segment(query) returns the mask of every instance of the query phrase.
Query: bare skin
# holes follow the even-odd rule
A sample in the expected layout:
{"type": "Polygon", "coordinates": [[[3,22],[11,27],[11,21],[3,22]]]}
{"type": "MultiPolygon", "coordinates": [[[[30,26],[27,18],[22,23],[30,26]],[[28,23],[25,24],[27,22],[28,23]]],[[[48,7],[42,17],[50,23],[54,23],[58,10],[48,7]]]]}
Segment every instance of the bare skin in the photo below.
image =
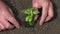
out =
{"type": "MultiPolygon", "coordinates": [[[[0,0],[0,32],[1,30],[5,30],[5,29],[12,29],[13,28],[16,27],[16,28],[19,28],[19,25],[14,16],[13,16],[12,10],[5,4],[0,0]],[[8,21],[10,21],[11,23],[13,23],[11,24],[8,21]],[[12,24],[14,24],[12,25],[12,24]]],[[[49,0],[32,0],[33,8],[36,8],[37,9],[37,8],[41,8],[42,6],[43,10],[42,10],[42,15],[40,20],[39,23],[41,26],[45,22],[49,21],[54,16],[54,13],[53,13],[53,6],[52,6],[52,3],[49,0]]]]}
{"type": "Polygon", "coordinates": [[[51,0],[32,0],[32,4],[34,9],[37,9],[42,7],[42,15],[39,21],[39,24],[42,25],[43,23],[48,21],[52,18],[53,18],[54,15],[53,10],[53,6],[51,2],[49,1],[51,0]]]}
{"type": "Polygon", "coordinates": [[[19,28],[19,25],[15,18],[14,17],[11,9],[5,4],[2,1],[0,1],[0,31],[5,29],[11,29],[14,28],[14,25],[16,28],[19,28]],[[12,24],[9,23],[8,21],[10,21],[12,24]],[[12,25],[13,24],[13,25],[12,25]]]}

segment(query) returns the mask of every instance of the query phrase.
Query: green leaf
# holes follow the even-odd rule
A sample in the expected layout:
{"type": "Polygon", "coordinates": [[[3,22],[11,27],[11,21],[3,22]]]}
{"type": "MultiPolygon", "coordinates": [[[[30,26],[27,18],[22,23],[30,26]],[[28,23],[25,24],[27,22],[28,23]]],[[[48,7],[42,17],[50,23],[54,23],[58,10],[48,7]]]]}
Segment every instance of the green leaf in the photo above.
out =
{"type": "Polygon", "coordinates": [[[29,20],[29,16],[26,16],[26,17],[25,21],[28,22],[29,20]]]}
{"type": "Polygon", "coordinates": [[[30,14],[26,11],[24,11],[25,14],[30,14]]]}
{"type": "Polygon", "coordinates": [[[32,17],[29,18],[29,23],[32,22],[32,17]]]}
{"type": "Polygon", "coordinates": [[[32,13],[32,8],[28,8],[30,9],[25,9],[24,12],[25,14],[32,15],[33,11],[32,13]]]}
{"type": "Polygon", "coordinates": [[[28,10],[30,16],[31,14],[32,16],[33,11],[32,13],[32,9],[28,9],[29,11],[28,10]]]}
{"type": "Polygon", "coordinates": [[[41,13],[37,10],[32,12],[34,13],[32,14],[36,14],[41,13]]]}

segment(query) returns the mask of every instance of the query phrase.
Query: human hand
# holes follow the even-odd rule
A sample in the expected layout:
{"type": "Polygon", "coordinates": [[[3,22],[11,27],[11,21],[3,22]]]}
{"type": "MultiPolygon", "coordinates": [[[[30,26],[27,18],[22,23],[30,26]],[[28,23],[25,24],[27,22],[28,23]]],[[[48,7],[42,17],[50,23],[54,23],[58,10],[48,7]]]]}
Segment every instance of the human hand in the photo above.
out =
{"type": "Polygon", "coordinates": [[[14,17],[11,9],[2,2],[0,1],[0,32],[1,30],[10,29],[14,28],[14,25],[16,28],[19,28],[19,25],[15,18],[14,17]],[[11,22],[11,24],[9,22],[11,22]],[[10,21],[8,22],[8,21],[10,21]],[[12,25],[13,24],[13,25],[12,25]]]}
{"type": "Polygon", "coordinates": [[[49,1],[51,0],[32,0],[32,4],[34,9],[42,8],[42,15],[40,19],[39,24],[42,25],[43,23],[48,21],[52,19],[50,18],[53,18],[54,14],[53,10],[53,6],[51,2],[49,1]]]}

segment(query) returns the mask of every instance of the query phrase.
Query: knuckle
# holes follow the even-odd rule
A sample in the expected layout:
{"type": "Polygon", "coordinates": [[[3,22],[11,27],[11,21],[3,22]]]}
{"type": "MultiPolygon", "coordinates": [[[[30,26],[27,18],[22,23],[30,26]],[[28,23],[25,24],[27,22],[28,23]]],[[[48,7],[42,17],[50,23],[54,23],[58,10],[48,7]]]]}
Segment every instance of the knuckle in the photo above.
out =
{"type": "Polygon", "coordinates": [[[13,17],[9,18],[12,20],[15,18],[13,17]]]}
{"type": "Polygon", "coordinates": [[[48,7],[49,6],[49,2],[45,2],[44,5],[44,6],[48,7]]]}
{"type": "Polygon", "coordinates": [[[38,4],[36,2],[34,5],[33,3],[33,8],[38,8],[38,4]]]}
{"type": "Polygon", "coordinates": [[[16,19],[14,17],[10,17],[9,19],[10,21],[14,21],[16,19]]]}
{"type": "Polygon", "coordinates": [[[46,3],[46,6],[49,6],[49,3],[46,3]]]}

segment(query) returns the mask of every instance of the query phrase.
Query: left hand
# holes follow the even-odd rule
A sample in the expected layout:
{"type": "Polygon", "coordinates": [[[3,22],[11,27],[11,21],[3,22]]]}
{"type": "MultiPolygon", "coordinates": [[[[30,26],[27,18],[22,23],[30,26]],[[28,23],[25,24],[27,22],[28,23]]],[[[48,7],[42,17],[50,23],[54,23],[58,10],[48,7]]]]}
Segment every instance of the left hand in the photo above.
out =
{"type": "Polygon", "coordinates": [[[19,29],[20,27],[19,23],[18,23],[13,14],[12,10],[2,1],[0,1],[0,31],[7,29],[11,29],[15,27],[19,29]]]}

